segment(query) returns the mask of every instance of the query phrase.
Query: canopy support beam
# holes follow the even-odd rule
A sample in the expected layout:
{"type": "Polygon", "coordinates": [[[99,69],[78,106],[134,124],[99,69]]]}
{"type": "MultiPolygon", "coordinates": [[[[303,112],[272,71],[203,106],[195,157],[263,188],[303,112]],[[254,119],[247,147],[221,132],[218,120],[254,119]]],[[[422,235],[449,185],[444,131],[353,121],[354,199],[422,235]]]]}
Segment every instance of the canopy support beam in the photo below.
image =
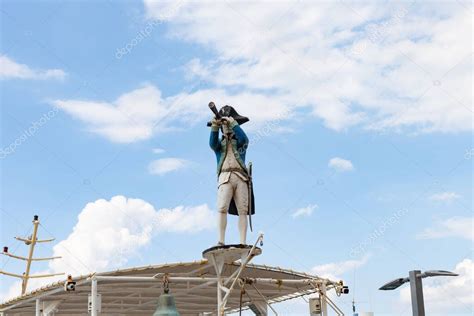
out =
{"type": "Polygon", "coordinates": [[[98,316],[98,282],[96,277],[93,277],[91,281],[91,316],[98,316]]]}

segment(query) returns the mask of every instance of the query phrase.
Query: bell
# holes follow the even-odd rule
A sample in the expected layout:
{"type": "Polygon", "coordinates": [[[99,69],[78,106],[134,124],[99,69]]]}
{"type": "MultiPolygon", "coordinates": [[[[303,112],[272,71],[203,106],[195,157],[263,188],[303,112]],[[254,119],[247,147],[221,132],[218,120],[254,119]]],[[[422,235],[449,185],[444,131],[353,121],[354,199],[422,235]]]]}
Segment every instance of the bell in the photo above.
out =
{"type": "Polygon", "coordinates": [[[178,311],[177,310],[175,302],[174,297],[166,291],[162,294],[161,294],[158,300],[158,306],[156,310],[153,315],[154,316],[178,316],[180,315],[178,311]]]}

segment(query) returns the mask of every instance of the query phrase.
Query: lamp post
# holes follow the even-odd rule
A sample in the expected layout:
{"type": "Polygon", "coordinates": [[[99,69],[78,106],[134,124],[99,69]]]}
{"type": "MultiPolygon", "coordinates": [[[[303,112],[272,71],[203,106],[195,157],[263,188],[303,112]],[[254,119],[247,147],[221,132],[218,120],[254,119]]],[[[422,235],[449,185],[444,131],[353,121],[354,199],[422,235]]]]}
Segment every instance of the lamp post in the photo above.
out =
{"type": "Polygon", "coordinates": [[[381,290],[392,290],[396,289],[405,283],[410,282],[411,296],[413,316],[425,316],[424,304],[422,283],[422,279],[427,277],[442,276],[458,276],[458,274],[452,272],[440,270],[430,270],[423,273],[419,270],[414,270],[409,272],[409,276],[404,278],[400,278],[390,281],[378,289],[381,290]]]}

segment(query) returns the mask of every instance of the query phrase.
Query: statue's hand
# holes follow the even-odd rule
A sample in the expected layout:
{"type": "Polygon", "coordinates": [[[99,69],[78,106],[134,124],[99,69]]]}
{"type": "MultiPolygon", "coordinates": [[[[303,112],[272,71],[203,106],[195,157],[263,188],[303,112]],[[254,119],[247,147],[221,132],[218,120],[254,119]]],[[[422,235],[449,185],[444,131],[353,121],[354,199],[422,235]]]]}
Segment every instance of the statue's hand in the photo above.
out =
{"type": "Polygon", "coordinates": [[[219,120],[215,118],[211,120],[211,126],[214,127],[220,127],[222,123],[221,124],[221,120],[219,120]]]}

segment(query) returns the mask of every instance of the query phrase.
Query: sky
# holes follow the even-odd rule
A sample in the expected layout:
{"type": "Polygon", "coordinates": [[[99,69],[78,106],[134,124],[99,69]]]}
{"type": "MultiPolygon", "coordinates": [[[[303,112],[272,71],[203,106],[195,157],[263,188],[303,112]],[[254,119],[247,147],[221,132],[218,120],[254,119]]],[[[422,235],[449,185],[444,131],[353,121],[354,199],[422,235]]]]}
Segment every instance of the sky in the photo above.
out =
{"type": "MultiPolygon", "coordinates": [[[[2,1],[0,62],[1,104],[1,175],[0,216],[1,242],[14,254],[25,255],[26,247],[12,238],[31,234],[31,221],[35,213],[41,217],[40,238],[57,238],[53,244],[38,246],[37,256],[62,255],[62,260],[34,265],[33,272],[63,272],[75,275],[135,266],[201,259],[201,251],[217,243],[215,154],[209,149],[207,121],[212,118],[207,104],[213,100],[218,107],[229,104],[251,120],[242,126],[251,140],[246,159],[253,162],[256,213],[249,243],[264,233],[263,253],[255,262],[344,280],[352,292],[335,300],[348,315],[354,298],[359,311],[374,311],[376,315],[411,315],[408,286],[389,292],[377,290],[385,282],[407,275],[409,270],[443,269],[459,273],[460,277],[425,280],[424,287],[428,315],[471,315],[473,310],[473,254],[472,171],[474,155],[472,89],[472,3],[468,1],[336,1],[332,2],[284,1],[272,2],[104,1],[2,1]]],[[[306,315],[308,306],[301,300],[274,305],[281,315],[306,315]]],[[[2,299],[18,295],[19,282],[1,275],[0,295],[2,299]]],[[[0,269],[21,274],[24,265],[4,257],[0,269]]],[[[237,242],[236,218],[229,218],[227,242],[237,242]]]]}

